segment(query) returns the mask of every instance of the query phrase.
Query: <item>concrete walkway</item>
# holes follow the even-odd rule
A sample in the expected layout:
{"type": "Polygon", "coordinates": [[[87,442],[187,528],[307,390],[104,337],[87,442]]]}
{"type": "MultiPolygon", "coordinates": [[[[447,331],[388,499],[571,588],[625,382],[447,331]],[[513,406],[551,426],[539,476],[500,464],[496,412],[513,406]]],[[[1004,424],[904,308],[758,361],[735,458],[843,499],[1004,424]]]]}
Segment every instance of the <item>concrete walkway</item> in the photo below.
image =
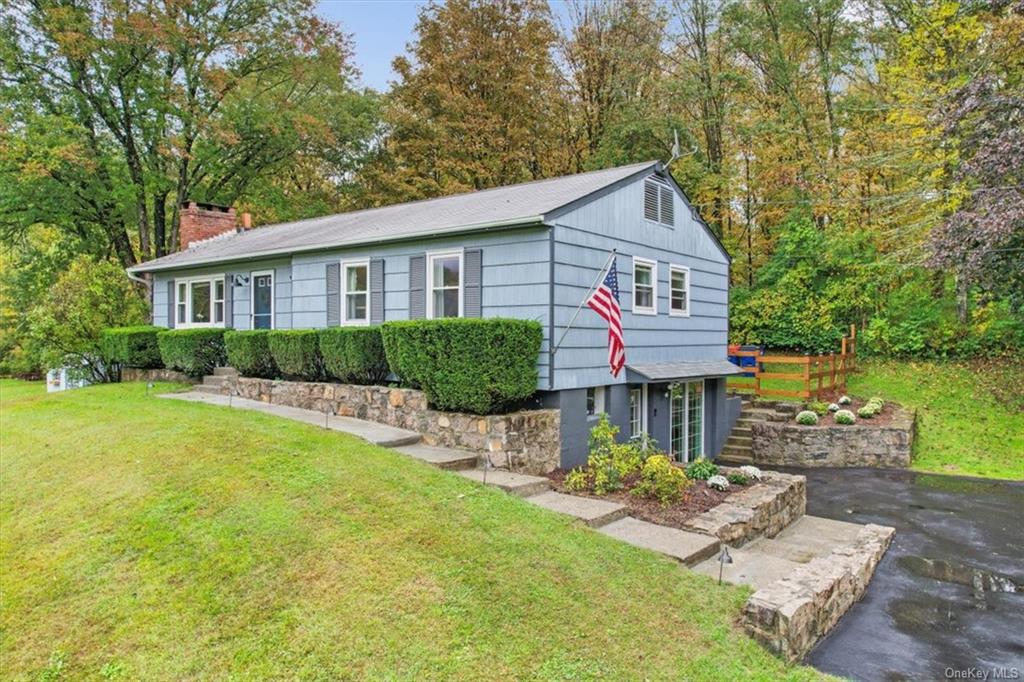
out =
{"type": "Polygon", "coordinates": [[[716,555],[721,544],[716,537],[650,523],[628,516],[599,528],[599,532],[636,546],[658,552],[676,559],[688,566],[692,566],[709,557],[716,555]]]}
{"type": "MultiPolygon", "coordinates": [[[[863,525],[804,515],[782,531],[774,538],[759,538],[738,549],[729,549],[733,563],[725,565],[722,572],[723,580],[731,583],[750,585],[756,590],[767,586],[791,573],[798,566],[809,562],[816,557],[829,555],[835,547],[852,543],[863,525]]],[[[711,557],[693,567],[696,572],[717,578],[720,567],[716,557],[711,557]]]]}

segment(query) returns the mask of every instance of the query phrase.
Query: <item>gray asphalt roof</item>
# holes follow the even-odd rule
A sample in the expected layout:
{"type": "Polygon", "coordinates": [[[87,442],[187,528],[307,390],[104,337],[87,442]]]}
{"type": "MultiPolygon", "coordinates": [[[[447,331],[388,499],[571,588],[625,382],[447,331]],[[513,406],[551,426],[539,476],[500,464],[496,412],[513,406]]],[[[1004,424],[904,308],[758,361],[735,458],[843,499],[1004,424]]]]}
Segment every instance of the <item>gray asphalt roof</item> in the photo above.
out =
{"type": "Polygon", "coordinates": [[[652,381],[668,381],[709,377],[717,377],[738,374],[744,371],[727,360],[715,360],[713,361],[688,361],[634,364],[628,364],[626,369],[652,381]]]}
{"type": "Polygon", "coordinates": [[[179,268],[209,263],[406,239],[467,231],[543,223],[546,215],[642,171],[659,167],[658,161],[643,163],[456,195],[267,226],[206,241],[188,249],[134,266],[129,271],[138,272],[179,268]]]}

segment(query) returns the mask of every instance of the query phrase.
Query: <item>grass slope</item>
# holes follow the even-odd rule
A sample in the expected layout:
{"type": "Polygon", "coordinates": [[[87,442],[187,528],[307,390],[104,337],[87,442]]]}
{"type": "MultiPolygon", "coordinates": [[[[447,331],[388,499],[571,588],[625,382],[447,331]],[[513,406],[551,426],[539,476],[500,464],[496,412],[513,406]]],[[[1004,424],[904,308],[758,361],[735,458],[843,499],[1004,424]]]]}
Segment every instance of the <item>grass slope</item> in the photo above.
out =
{"type": "MultiPolygon", "coordinates": [[[[858,371],[849,377],[847,392],[860,397],[880,396],[918,410],[917,437],[914,446],[912,468],[923,471],[984,477],[1024,480],[1024,400],[1020,396],[1018,384],[1024,373],[1024,362],[1003,359],[989,364],[898,360],[864,360],[858,363],[858,371]]],[[[800,390],[801,382],[773,379],[762,382],[765,388],[800,390]]],[[[743,390],[752,384],[750,379],[730,379],[730,389],[743,390]]],[[[780,372],[802,371],[799,366],[772,365],[770,370],[780,372]]]]}
{"type": "Polygon", "coordinates": [[[739,632],[734,623],[747,590],[716,584],[652,553],[629,547],[517,499],[341,434],[250,412],[146,397],[142,384],[107,385],[46,397],[41,384],[0,383],[2,454],[0,516],[0,646],[5,676],[16,678],[162,679],[239,677],[433,679],[808,679],[820,676],[811,668],[786,666],[739,632]]]}
{"type": "Polygon", "coordinates": [[[1015,369],[1002,363],[997,374],[991,374],[992,368],[948,362],[870,361],[862,364],[861,371],[850,377],[848,391],[859,396],[879,395],[916,409],[918,413],[918,429],[913,456],[912,468],[922,471],[1024,480],[1024,406],[997,397],[1000,388],[1018,391],[1011,386],[1024,374],[1024,365],[1017,364],[1015,369]]]}

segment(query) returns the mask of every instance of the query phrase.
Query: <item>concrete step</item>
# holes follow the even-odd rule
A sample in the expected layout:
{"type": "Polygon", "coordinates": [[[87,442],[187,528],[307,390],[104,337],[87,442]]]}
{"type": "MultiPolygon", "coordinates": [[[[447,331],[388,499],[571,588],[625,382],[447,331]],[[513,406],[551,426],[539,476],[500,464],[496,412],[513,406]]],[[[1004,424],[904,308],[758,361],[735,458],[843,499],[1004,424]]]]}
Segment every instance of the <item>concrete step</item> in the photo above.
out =
{"type": "Polygon", "coordinates": [[[481,468],[459,470],[458,474],[462,476],[481,483],[496,487],[508,493],[521,497],[529,497],[550,490],[551,484],[550,480],[544,477],[525,475],[498,469],[485,470],[481,468]]]}
{"type": "Polygon", "coordinates": [[[227,376],[214,375],[207,375],[203,377],[202,384],[208,386],[215,386],[219,387],[224,385],[227,382],[228,378],[227,376]]]}
{"type": "Polygon", "coordinates": [[[802,563],[767,554],[755,548],[756,541],[739,549],[730,549],[729,552],[733,563],[720,566],[716,556],[707,559],[692,568],[696,572],[717,579],[721,568],[723,581],[735,584],[743,584],[750,585],[756,590],[769,585],[788,575],[802,563]]]}
{"type": "Polygon", "coordinates": [[[737,436],[745,438],[752,438],[752,429],[748,426],[735,426],[731,432],[731,435],[737,436]]]}
{"type": "Polygon", "coordinates": [[[775,409],[763,408],[752,408],[741,411],[739,418],[742,419],[758,419],[765,420],[776,413],[775,409]]]}
{"type": "Polygon", "coordinates": [[[220,385],[204,384],[194,385],[192,390],[196,392],[215,395],[221,395],[222,393],[220,385]]]}
{"type": "Polygon", "coordinates": [[[736,435],[735,430],[728,438],[725,445],[728,446],[742,448],[749,448],[752,444],[752,438],[747,436],[742,436],[736,435]]]}
{"type": "Polygon", "coordinates": [[[767,418],[756,418],[744,417],[741,415],[736,422],[736,426],[746,428],[751,428],[755,424],[767,422],[767,418]]]}
{"type": "Polygon", "coordinates": [[[750,447],[740,447],[732,446],[727,444],[722,450],[720,454],[721,457],[736,459],[742,459],[746,458],[749,459],[752,455],[750,447]]]}
{"type": "Polygon", "coordinates": [[[214,367],[214,376],[237,377],[238,375],[238,371],[232,367],[214,367]]]}
{"type": "Polygon", "coordinates": [[[478,457],[476,453],[455,449],[430,446],[418,442],[420,434],[416,434],[416,442],[387,446],[394,447],[397,451],[443,469],[450,470],[456,470],[471,469],[476,467],[478,457]]]}
{"type": "Polygon", "coordinates": [[[552,491],[548,491],[526,498],[529,502],[550,510],[575,517],[591,527],[595,528],[603,526],[626,516],[628,512],[627,507],[617,503],[585,497],[564,494],[552,491]]]}
{"type": "Polygon", "coordinates": [[[721,544],[716,537],[655,524],[627,516],[600,527],[599,532],[636,546],[664,554],[678,560],[688,566],[692,566],[709,557],[716,555],[721,544]]]}

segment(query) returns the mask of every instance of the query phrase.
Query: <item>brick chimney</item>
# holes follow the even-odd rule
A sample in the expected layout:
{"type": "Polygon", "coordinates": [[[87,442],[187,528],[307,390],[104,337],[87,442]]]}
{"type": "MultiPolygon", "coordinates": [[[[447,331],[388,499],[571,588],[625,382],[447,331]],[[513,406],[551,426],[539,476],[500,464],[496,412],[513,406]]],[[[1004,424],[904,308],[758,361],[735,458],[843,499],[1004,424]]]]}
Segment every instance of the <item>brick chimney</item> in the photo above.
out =
{"type": "Polygon", "coordinates": [[[181,249],[186,249],[196,242],[204,240],[229,232],[237,232],[236,213],[234,207],[225,207],[212,204],[189,201],[182,204],[179,225],[179,240],[181,249]]]}

